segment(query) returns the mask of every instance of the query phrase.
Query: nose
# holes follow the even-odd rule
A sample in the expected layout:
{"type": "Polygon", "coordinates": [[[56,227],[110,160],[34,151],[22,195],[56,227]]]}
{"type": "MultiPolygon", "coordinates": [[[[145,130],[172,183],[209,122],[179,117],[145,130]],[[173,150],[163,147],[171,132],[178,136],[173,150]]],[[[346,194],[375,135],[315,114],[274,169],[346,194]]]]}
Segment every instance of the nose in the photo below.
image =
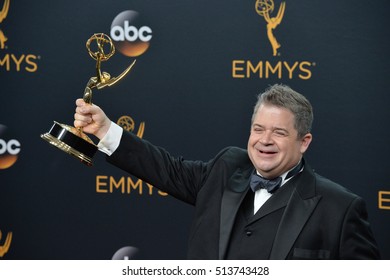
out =
{"type": "Polygon", "coordinates": [[[272,132],[270,131],[264,131],[264,132],[259,139],[259,142],[264,145],[269,145],[273,143],[272,134],[272,132]]]}

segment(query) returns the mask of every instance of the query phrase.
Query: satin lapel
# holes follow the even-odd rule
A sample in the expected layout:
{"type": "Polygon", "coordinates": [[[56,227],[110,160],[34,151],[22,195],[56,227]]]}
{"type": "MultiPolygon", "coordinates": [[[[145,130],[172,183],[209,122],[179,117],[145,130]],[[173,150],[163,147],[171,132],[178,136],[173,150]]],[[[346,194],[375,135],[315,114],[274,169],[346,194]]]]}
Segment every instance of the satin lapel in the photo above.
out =
{"type": "Polygon", "coordinates": [[[276,234],[273,247],[270,255],[270,259],[286,259],[290,250],[305,224],[311,215],[321,198],[320,196],[315,196],[315,178],[308,165],[303,172],[303,177],[296,181],[297,187],[293,192],[287,205],[276,234]]]}
{"type": "Polygon", "coordinates": [[[223,193],[221,204],[220,232],[219,249],[219,259],[224,259],[229,241],[231,232],[233,227],[236,215],[241,204],[246,194],[249,189],[249,181],[250,175],[253,169],[243,170],[237,170],[229,180],[228,184],[226,188],[223,193]]]}
{"type": "Polygon", "coordinates": [[[287,182],[283,187],[278,190],[275,194],[271,196],[257,212],[252,218],[248,223],[252,223],[277,210],[286,206],[291,196],[293,188],[295,188],[295,185],[290,182],[287,182]]]}

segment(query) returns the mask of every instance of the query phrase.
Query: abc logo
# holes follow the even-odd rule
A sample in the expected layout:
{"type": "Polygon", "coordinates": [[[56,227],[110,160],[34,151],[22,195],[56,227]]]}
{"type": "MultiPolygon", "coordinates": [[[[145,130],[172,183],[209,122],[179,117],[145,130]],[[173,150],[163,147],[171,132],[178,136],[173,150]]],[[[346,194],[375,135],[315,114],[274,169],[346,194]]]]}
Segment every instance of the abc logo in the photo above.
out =
{"type": "Polygon", "coordinates": [[[3,125],[0,124],[0,169],[6,169],[10,167],[17,161],[18,155],[21,149],[21,145],[19,141],[15,139],[10,138],[7,134],[7,127],[3,125]]]}
{"type": "Polygon", "coordinates": [[[131,57],[135,57],[139,56],[145,52],[149,48],[150,42],[152,38],[152,29],[147,25],[142,22],[138,13],[138,12],[128,10],[122,12],[116,16],[112,23],[110,35],[113,40],[115,46],[118,51],[127,56],[131,57]]]}

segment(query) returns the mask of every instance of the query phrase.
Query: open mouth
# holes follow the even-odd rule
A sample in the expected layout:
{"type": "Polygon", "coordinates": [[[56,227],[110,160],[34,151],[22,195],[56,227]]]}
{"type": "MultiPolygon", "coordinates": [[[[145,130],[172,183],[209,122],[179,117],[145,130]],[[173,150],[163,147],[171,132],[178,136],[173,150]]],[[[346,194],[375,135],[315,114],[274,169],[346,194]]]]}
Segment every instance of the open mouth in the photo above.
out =
{"type": "Polygon", "coordinates": [[[273,151],[268,151],[258,150],[260,154],[267,155],[272,155],[277,153],[273,151]]]}

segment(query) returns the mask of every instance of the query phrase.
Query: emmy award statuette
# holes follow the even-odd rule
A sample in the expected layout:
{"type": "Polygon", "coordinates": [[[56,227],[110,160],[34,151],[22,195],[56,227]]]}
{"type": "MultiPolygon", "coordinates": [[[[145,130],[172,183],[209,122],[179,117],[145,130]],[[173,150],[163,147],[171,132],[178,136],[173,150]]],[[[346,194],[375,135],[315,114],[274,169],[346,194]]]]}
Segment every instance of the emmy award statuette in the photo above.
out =
{"type": "MultiPolygon", "coordinates": [[[[75,157],[88,166],[92,166],[92,159],[98,148],[93,142],[82,130],[82,128],[77,128],[54,121],[54,123],[49,132],[41,135],[42,138],[54,146],[75,157]]],[[[111,86],[123,78],[133,67],[136,61],[135,59],[130,66],[124,70],[121,74],[116,77],[112,77],[109,73],[101,71],[101,62],[106,61],[115,53],[115,48],[110,37],[102,33],[97,33],[90,37],[86,43],[86,47],[90,56],[96,61],[96,77],[91,77],[88,82],[84,91],[83,99],[87,104],[92,104],[92,89],[101,89],[107,86],[111,86]]]]}

